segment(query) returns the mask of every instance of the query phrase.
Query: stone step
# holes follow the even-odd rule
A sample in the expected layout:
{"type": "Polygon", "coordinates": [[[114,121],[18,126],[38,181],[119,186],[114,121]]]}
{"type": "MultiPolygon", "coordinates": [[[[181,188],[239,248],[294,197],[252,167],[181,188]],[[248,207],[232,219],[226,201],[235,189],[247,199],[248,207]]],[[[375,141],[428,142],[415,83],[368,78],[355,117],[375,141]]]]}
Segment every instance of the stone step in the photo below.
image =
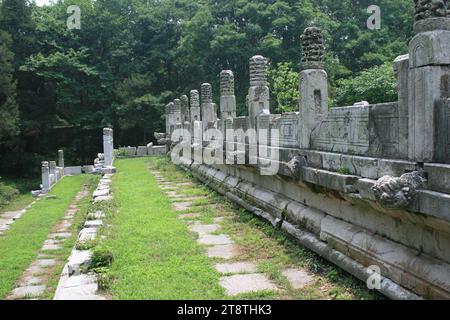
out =
{"type": "Polygon", "coordinates": [[[255,274],[236,275],[224,277],[220,278],[220,285],[226,290],[226,294],[230,296],[235,296],[241,294],[256,292],[261,291],[279,291],[278,287],[263,274],[253,273],[255,274]]]}
{"type": "Polygon", "coordinates": [[[284,270],[282,273],[288,280],[291,285],[294,289],[301,289],[308,286],[312,285],[315,281],[314,277],[310,275],[305,271],[304,270],[291,268],[291,269],[284,270]]]}
{"type": "Polygon", "coordinates": [[[35,298],[40,296],[45,292],[46,286],[44,285],[40,285],[36,286],[28,286],[15,288],[12,292],[12,294],[11,298],[20,300],[21,299],[26,299],[35,298]]]}
{"type": "Polygon", "coordinates": [[[216,232],[217,231],[221,228],[220,225],[216,224],[205,225],[203,224],[194,224],[189,227],[189,230],[198,234],[201,236],[216,232]]]}
{"type": "Polygon", "coordinates": [[[235,243],[230,239],[228,235],[220,234],[222,235],[211,235],[207,234],[205,235],[201,235],[197,241],[199,244],[215,246],[213,245],[227,245],[235,243]]]}
{"type": "Polygon", "coordinates": [[[223,274],[232,274],[251,273],[256,273],[257,271],[257,267],[255,263],[249,262],[237,262],[235,263],[228,263],[216,264],[215,267],[217,271],[223,274]]]}
{"type": "Polygon", "coordinates": [[[212,246],[207,248],[206,255],[211,258],[219,258],[227,260],[231,259],[237,256],[238,249],[239,248],[232,244],[228,244],[230,245],[220,245],[212,246]]]}

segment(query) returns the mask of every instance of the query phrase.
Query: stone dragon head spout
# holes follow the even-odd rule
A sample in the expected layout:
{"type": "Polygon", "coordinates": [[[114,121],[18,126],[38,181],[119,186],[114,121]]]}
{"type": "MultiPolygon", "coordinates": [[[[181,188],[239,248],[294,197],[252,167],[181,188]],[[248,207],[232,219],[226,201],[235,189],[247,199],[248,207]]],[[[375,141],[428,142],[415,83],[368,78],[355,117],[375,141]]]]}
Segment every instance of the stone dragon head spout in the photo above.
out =
{"type": "Polygon", "coordinates": [[[389,209],[404,209],[408,207],[416,194],[418,189],[420,189],[426,181],[419,172],[415,171],[413,172],[404,174],[400,177],[385,176],[379,179],[375,185],[372,188],[378,203],[384,208],[389,209]]]}

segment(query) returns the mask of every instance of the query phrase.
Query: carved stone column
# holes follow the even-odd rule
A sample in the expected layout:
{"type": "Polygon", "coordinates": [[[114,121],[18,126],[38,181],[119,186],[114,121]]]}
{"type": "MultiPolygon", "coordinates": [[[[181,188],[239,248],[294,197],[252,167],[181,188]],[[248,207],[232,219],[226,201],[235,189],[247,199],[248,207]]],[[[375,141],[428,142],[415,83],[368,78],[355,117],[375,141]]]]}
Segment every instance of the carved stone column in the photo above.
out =
{"type": "Polygon", "coordinates": [[[49,164],[47,161],[43,161],[42,164],[41,170],[42,180],[42,190],[45,194],[46,193],[50,190],[51,186],[50,181],[50,173],[49,164]]]}
{"type": "Polygon", "coordinates": [[[409,129],[408,148],[409,159],[416,162],[432,162],[437,160],[441,151],[437,147],[437,139],[442,135],[448,136],[448,132],[444,132],[437,126],[438,120],[436,116],[439,112],[438,108],[442,105],[441,101],[450,97],[450,19],[448,15],[446,0],[415,0],[415,20],[414,29],[416,34],[410,42],[409,47],[409,65],[410,69],[409,94],[409,116],[408,125],[409,129]]]}
{"type": "Polygon", "coordinates": [[[248,111],[250,122],[250,127],[256,129],[256,118],[261,115],[270,114],[270,91],[268,85],[268,60],[262,56],[258,55],[250,58],[250,86],[247,98],[248,111]]]}
{"type": "Polygon", "coordinates": [[[175,106],[173,102],[170,102],[166,107],[167,112],[167,116],[168,124],[167,122],[168,128],[167,133],[170,139],[171,136],[176,127],[176,123],[175,106]]]}
{"type": "Polygon", "coordinates": [[[113,130],[109,128],[104,128],[103,131],[103,141],[104,161],[104,166],[107,167],[111,167],[113,163],[113,153],[114,149],[113,142],[113,130]]]}
{"type": "Polygon", "coordinates": [[[201,121],[200,99],[198,90],[191,90],[190,93],[190,103],[191,101],[190,108],[190,118],[191,122],[197,121],[201,121]]]}
{"type": "Polygon", "coordinates": [[[232,71],[228,70],[225,70],[220,73],[220,93],[221,95],[220,100],[220,104],[221,120],[225,120],[229,118],[236,118],[236,101],[234,83],[234,75],[232,71]]]}
{"type": "Polygon", "coordinates": [[[64,160],[64,151],[62,150],[58,150],[58,166],[62,168],[64,168],[65,165],[64,160]]]}
{"type": "Polygon", "coordinates": [[[302,70],[300,73],[300,83],[299,136],[299,147],[305,149],[310,148],[311,144],[311,133],[316,127],[328,114],[328,87],[327,74],[324,69],[324,58],[325,54],[324,41],[320,28],[312,27],[306,29],[301,37],[302,43],[302,70]]]}
{"type": "Polygon", "coordinates": [[[175,125],[176,128],[181,127],[182,122],[183,123],[182,119],[181,106],[181,100],[179,99],[175,99],[173,102],[173,110],[175,125]]]}
{"type": "Polygon", "coordinates": [[[201,108],[203,127],[204,129],[209,128],[215,127],[217,120],[217,107],[215,103],[213,103],[212,92],[212,87],[210,83],[205,83],[201,85],[201,108]]]}
{"type": "Polygon", "coordinates": [[[189,102],[189,99],[187,95],[182,95],[180,99],[181,101],[181,111],[182,121],[183,123],[188,122],[190,122],[189,102]]]}

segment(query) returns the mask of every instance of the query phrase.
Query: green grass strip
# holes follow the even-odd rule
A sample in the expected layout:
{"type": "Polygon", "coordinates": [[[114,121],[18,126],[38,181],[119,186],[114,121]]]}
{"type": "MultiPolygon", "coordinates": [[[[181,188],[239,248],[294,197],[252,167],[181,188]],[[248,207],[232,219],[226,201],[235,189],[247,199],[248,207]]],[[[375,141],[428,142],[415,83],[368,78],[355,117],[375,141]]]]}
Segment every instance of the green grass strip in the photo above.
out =
{"type": "Polygon", "coordinates": [[[46,239],[52,228],[64,215],[75,195],[80,191],[85,178],[84,176],[77,176],[73,177],[66,177],[57,184],[48,195],[55,195],[57,199],[43,199],[37,202],[17,221],[12,225],[11,229],[5,232],[4,236],[0,236],[0,298],[4,298],[13,288],[16,282],[25,270],[37,257],[38,252],[46,239]]]}
{"type": "Polygon", "coordinates": [[[114,226],[111,235],[104,244],[113,253],[114,261],[111,267],[111,273],[114,278],[110,291],[114,299],[128,300],[209,299],[219,299],[224,298],[223,290],[219,285],[219,275],[215,270],[204,253],[204,249],[197,245],[193,236],[189,232],[186,225],[176,218],[176,214],[172,209],[169,201],[158,187],[154,178],[150,173],[148,167],[148,159],[128,159],[115,161],[118,171],[113,181],[114,195],[118,210],[109,223],[114,226]]]}

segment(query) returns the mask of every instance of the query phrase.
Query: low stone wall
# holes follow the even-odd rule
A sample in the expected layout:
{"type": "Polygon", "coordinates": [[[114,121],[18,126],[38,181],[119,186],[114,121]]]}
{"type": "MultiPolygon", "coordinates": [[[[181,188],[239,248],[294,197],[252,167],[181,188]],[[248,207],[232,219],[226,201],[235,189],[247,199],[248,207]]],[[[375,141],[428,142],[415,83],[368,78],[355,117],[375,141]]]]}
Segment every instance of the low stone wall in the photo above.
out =
{"type": "Polygon", "coordinates": [[[117,150],[115,150],[115,154],[117,158],[143,157],[152,156],[165,155],[166,153],[166,146],[153,146],[153,144],[150,144],[146,146],[132,147],[122,147],[117,150]]]}
{"type": "MultiPolygon", "coordinates": [[[[379,208],[373,203],[367,202],[353,194],[326,188],[319,189],[307,182],[280,176],[261,176],[257,169],[246,166],[210,166],[195,164],[190,160],[184,159],[183,166],[208,185],[229,198],[297,239],[300,243],[364,281],[370,276],[366,268],[374,265],[380,267],[383,279],[380,291],[389,297],[397,299],[415,299],[420,297],[415,294],[428,298],[450,299],[450,255],[447,249],[450,245],[450,214],[444,219],[428,215],[419,215],[403,210],[390,211],[379,208]]],[[[337,173],[327,172],[337,178],[343,176],[337,173]]]]}
{"type": "Polygon", "coordinates": [[[325,54],[324,38],[319,28],[306,28],[303,34],[299,84],[300,95],[298,113],[270,114],[270,91],[268,79],[268,60],[261,56],[250,57],[250,84],[247,97],[248,117],[237,117],[232,70],[223,70],[220,75],[220,106],[213,104],[212,85],[205,83],[201,85],[201,102],[196,90],[191,91],[191,109],[200,107],[201,117],[188,121],[186,99],[176,99],[166,106],[166,133],[157,135],[159,141],[171,147],[173,161],[180,162],[197,177],[232,200],[295,237],[304,245],[365,281],[368,277],[367,267],[377,266],[383,278],[380,291],[392,298],[450,298],[450,49],[450,16],[441,17],[439,12],[432,12],[425,2],[416,5],[415,34],[409,44],[409,54],[400,56],[394,62],[394,71],[397,77],[398,101],[374,105],[366,101],[338,108],[329,108],[328,81],[324,60],[325,54]]]}

